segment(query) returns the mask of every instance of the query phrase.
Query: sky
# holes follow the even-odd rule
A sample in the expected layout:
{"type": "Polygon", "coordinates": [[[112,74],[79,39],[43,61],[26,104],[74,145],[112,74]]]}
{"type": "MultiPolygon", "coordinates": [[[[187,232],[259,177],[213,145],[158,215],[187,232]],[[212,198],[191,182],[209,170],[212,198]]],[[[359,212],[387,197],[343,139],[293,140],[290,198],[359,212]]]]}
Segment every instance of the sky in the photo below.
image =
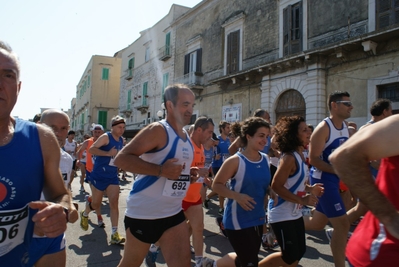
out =
{"type": "Polygon", "coordinates": [[[2,23],[0,30],[0,39],[8,43],[18,55],[21,63],[21,77],[22,85],[18,100],[11,115],[26,119],[32,119],[36,113],[40,113],[40,108],[57,108],[67,111],[71,106],[71,99],[76,96],[76,87],[92,55],[101,55],[110,56],[131,44],[140,36],[139,32],[151,27],[168,14],[172,4],[176,4],[192,8],[202,0],[115,0],[111,1],[99,0],[66,0],[62,1],[46,0],[14,0],[2,2],[0,11],[2,23]]]}

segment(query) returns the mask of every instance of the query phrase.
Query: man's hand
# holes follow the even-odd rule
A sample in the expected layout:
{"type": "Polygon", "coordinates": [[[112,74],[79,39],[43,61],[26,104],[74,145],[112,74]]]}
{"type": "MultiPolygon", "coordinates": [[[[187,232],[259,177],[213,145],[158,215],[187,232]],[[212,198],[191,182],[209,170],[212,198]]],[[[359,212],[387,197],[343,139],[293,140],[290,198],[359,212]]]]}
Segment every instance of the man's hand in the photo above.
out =
{"type": "Polygon", "coordinates": [[[115,147],[115,146],[108,151],[108,156],[112,156],[110,157],[117,156],[115,155],[119,152],[118,151],[115,147]]]}
{"type": "Polygon", "coordinates": [[[178,180],[178,179],[182,172],[183,168],[184,167],[180,164],[176,164],[177,161],[178,163],[178,159],[174,158],[168,160],[162,165],[162,169],[161,176],[174,180],[178,180]]]}
{"type": "Polygon", "coordinates": [[[30,208],[39,210],[32,218],[32,220],[35,224],[35,234],[42,236],[44,235],[48,237],[53,238],[58,236],[65,232],[67,228],[66,225],[67,221],[63,206],[59,204],[53,203],[46,201],[34,201],[29,204],[30,208]]]}

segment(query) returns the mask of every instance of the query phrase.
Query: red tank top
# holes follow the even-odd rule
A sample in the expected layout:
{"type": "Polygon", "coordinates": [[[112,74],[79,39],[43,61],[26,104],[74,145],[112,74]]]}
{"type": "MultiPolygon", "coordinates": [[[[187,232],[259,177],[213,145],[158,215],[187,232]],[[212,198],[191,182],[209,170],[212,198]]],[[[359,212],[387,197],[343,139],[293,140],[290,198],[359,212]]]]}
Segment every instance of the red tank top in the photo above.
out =
{"type": "MultiPolygon", "coordinates": [[[[346,249],[346,255],[350,263],[356,267],[365,266],[397,266],[399,259],[399,240],[395,238],[387,232],[385,228],[371,212],[368,212],[358,226],[350,239],[346,249]]],[[[399,156],[387,158],[382,159],[377,178],[376,184],[380,191],[387,197],[397,210],[399,210],[399,174],[398,170],[399,166],[399,156]]]]}

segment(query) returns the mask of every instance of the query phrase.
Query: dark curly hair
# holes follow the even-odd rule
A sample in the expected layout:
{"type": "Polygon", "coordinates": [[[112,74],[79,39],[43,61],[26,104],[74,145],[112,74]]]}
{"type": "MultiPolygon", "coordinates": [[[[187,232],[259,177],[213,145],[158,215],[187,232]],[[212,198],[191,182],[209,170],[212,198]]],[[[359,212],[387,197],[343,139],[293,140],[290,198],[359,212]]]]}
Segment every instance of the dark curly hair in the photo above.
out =
{"type": "Polygon", "coordinates": [[[275,133],[273,137],[273,142],[275,142],[277,147],[280,152],[285,153],[295,151],[299,146],[303,146],[302,142],[298,136],[298,128],[300,123],[305,121],[303,117],[299,116],[289,116],[280,118],[274,128],[275,133]]]}
{"type": "Polygon", "coordinates": [[[246,146],[248,142],[246,135],[253,136],[259,128],[264,127],[268,128],[270,131],[270,125],[267,121],[262,118],[258,117],[250,117],[241,122],[237,122],[231,125],[231,129],[234,135],[238,137],[240,137],[240,139],[243,145],[246,146]]]}

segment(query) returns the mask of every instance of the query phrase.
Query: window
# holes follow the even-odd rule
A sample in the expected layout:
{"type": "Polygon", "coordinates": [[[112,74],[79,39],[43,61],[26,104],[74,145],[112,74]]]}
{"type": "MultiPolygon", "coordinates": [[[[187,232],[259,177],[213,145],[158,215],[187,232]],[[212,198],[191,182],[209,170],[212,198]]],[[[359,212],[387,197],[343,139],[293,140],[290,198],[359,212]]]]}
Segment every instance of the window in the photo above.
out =
{"type": "Polygon", "coordinates": [[[244,44],[243,40],[244,34],[244,29],[245,15],[243,11],[223,23],[222,26],[224,29],[224,74],[227,75],[238,72],[242,69],[242,64],[244,44]]]}
{"type": "Polygon", "coordinates": [[[148,98],[147,92],[148,86],[148,82],[144,82],[146,83],[143,83],[143,89],[142,93],[143,91],[142,98],[142,105],[145,106],[147,105],[147,96],[148,98]]]}
{"type": "Polygon", "coordinates": [[[227,39],[227,74],[230,74],[235,73],[239,71],[239,63],[240,57],[239,59],[240,53],[240,30],[238,30],[228,34],[227,39]]]}
{"type": "Polygon", "coordinates": [[[132,76],[132,71],[134,68],[135,59],[134,57],[132,58],[128,61],[128,75],[131,76],[132,76]]]}
{"type": "Polygon", "coordinates": [[[145,62],[148,62],[150,59],[150,47],[146,47],[145,56],[145,62]]]}
{"type": "Polygon", "coordinates": [[[131,96],[132,90],[130,90],[128,91],[127,100],[127,105],[126,107],[129,111],[130,107],[131,101],[131,96]]]}
{"type": "Polygon", "coordinates": [[[104,129],[106,129],[107,123],[107,111],[99,111],[98,114],[98,124],[102,125],[104,129]]]}
{"type": "Polygon", "coordinates": [[[170,55],[170,39],[171,35],[169,31],[166,35],[165,46],[165,55],[170,55]]]}
{"type": "Polygon", "coordinates": [[[202,48],[200,48],[190,53],[185,55],[184,68],[184,73],[185,75],[189,73],[201,72],[202,64],[202,48]]]}
{"type": "Polygon", "coordinates": [[[399,1],[397,0],[376,0],[376,11],[377,29],[379,29],[392,25],[399,23],[399,1]]]}
{"type": "Polygon", "coordinates": [[[103,68],[102,71],[102,80],[108,80],[109,78],[109,69],[107,68],[103,68]]]}
{"type": "Polygon", "coordinates": [[[169,82],[169,73],[165,73],[163,76],[162,91],[161,100],[163,103],[164,95],[164,91],[167,86],[168,86],[169,82]]]}
{"type": "Polygon", "coordinates": [[[393,84],[380,85],[376,88],[378,88],[378,98],[385,98],[390,100],[393,102],[399,102],[399,83],[391,83],[393,84]]]}
{"type": "Polygon", "coordinates": [[[89,74],[87,81],[87,86],[90,87],[90,78],[91,78],[89,74]]]}
{"type": "Polygon", "coordinates": [[[293,5],[289,5],[283,9],[283,56],[293,54],[302,51],[302,39],[303,31],[302,33],[303,26],[302,1],[293,5]]]}
{"type": "Polygon", "coordinates": [[[84,115],[84,112],[82,112],[81,117],[81,125],[83,126],[85,122],[84,117],[85,113],[84,115]]]}

